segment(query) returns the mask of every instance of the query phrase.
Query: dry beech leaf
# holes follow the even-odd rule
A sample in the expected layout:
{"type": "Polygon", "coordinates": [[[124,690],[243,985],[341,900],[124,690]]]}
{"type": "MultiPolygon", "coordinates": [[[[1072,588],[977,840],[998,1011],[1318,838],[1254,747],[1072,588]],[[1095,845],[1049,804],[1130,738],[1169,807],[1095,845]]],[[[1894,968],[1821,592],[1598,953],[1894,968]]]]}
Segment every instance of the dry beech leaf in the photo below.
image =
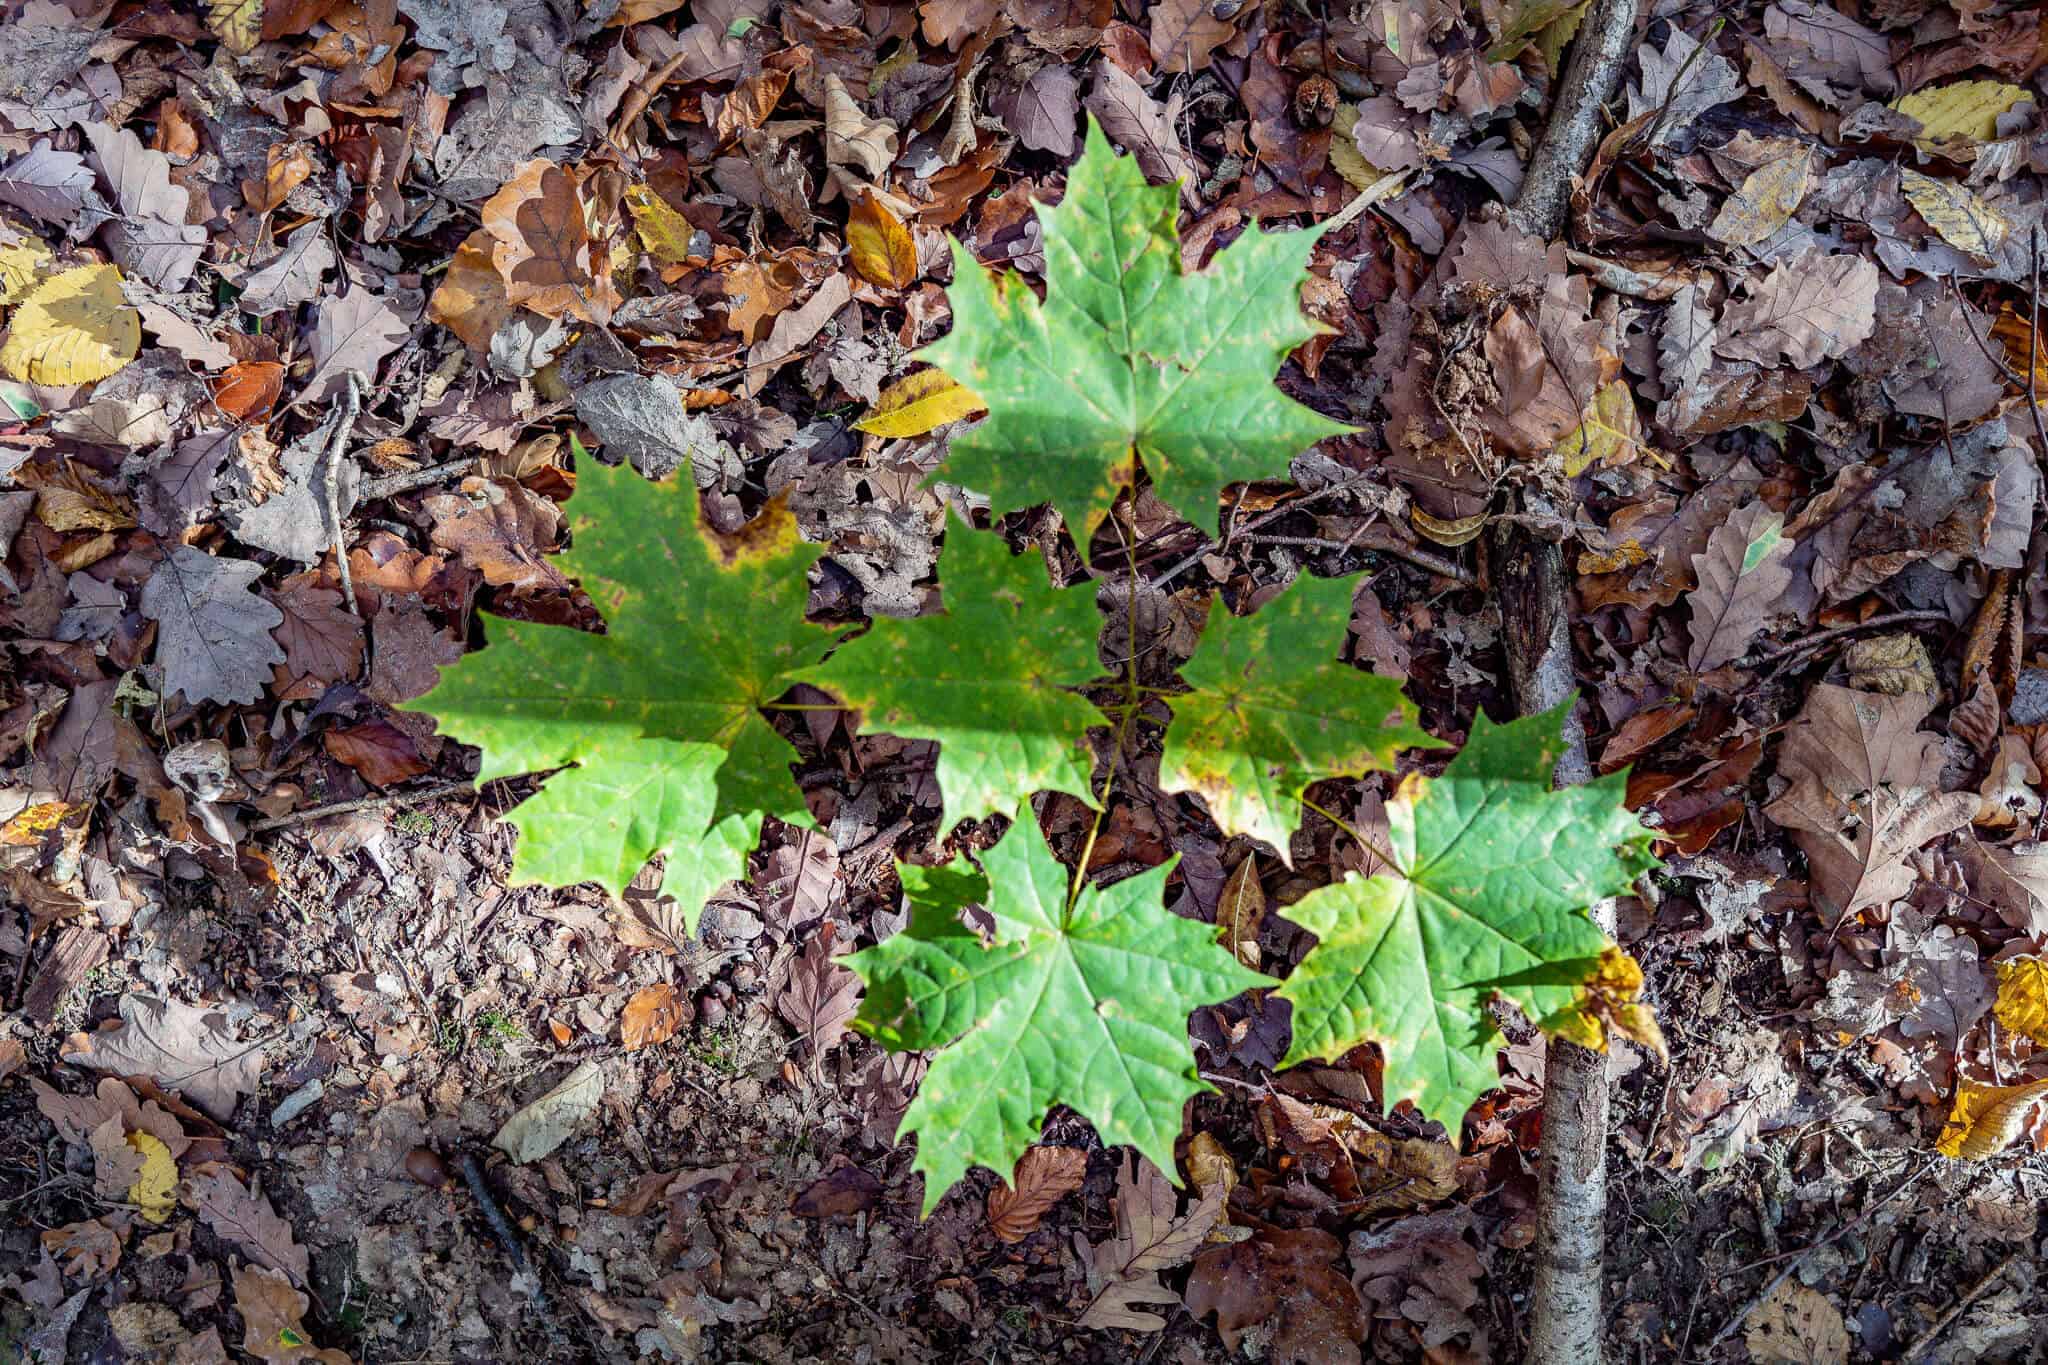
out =
{"type": "Polygon", "coordinates": [[[915,283],[918,273],[918,262],[915,242],[906,226],[870,191],[862,190],[855,198],[849,214],[847,237],[854,268],[865,279],[883,289],[904,289],[915,283]]]}
{"type": "Polygon", "coordinates": [[[505,281],[493,262],[493,236],[479,228],[458,247],[428,303],[428,318],[452,330],[474,353],[486,354],[497,329],[518,311],[509,303],[505,281]]]}
{"type": "Polygon", "coordinates": [[[1916,141],[1924,149],[1939,150],[1932,145],[1957,137],[1979,144],[1997,138],[1996,120],[2029,95],[2022,87],[1989,80],[1970,80],[1921,89],[1897,99],[1890,107],[1920,122],[1923,132],[1916,141]]]}
{"type": "Polygon", "coordinates": [[[265,171],[261,180],[245,179],[241,181],[241,191],[244,201],[253,212],[268,213],[279,207],[293,189],[305,182],[314,170],[313,160],[304,148],[295,143],[281,143],[271,147],[267,155],[265,171]]]}
{"type": "Polygon", "coordinates": [[[1617,379],[1598,390],[1579,427],[1561,438],[1556,447],[1566,477],[1575,478],[1589,467],[1617,468],[1631,463],[1645,451],[1641,419],[1636,408],[1633,390],[1625,379],[1617,379]]]}
{"type": "Polygon", "coordinates": [[[213,401],[223,414],[237,420],[260,420],[267,417],[281,393],[285,367],[280,363],[269,361],[245,361],[232,366],[214,381],[213,401]]]}
{"type": "Polygon", "coordinates": [[[1035,1145],[1025,1151],[1016,1164],[1011,1183],[990,1191],[986,1203],[987,1220],[997,1239],[1007,1244],[1017,1244],[1036,1231],[1045,1216],[1058,1201],[1082,1185],[1087,1165],[1087,1152],[1077,1148],[1035,1145]]]}
{"type": "Polygon", "coordinates": [[[624,198],[633,221],[635,233],[647,254],[664,263],[677,264],[693,259],[691,247],[698,230],[688,219],[648,186],[635,184],[625,189],[624,198]]]}
{"type": "Polygon", "coordinates": [[[917,372],[882,390],[873,409],[854,426],[856,430],[887,439],[916,437],[986,409],[980,397],[937,368],[917,372]]]}
{"type": "Polygon", "coordinates": [[[1225,883],[1216,912],[1219,942],[1245,966],[1254,970],[1260,970],[1262,960],[1258,939],[1260,928],[1266,912],[1266,901],[1259,881],[1256,855],[1247,854],[1225,883]]]}
{"type": "Polygon", "coordinates": [[[684,1023],[682,1002],[672,986],[664,981],[641,989],[629,999],[621,1015],[621,1042],[628,1051],[655,1046],[670,1039],[684,1023]]]}

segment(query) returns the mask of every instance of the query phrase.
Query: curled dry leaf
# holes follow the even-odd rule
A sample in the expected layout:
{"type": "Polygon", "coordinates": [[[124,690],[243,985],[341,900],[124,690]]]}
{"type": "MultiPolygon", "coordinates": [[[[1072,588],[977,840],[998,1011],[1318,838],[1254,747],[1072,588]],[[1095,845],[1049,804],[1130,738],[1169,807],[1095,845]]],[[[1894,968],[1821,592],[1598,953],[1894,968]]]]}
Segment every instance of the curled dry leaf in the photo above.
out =
{"type": "Polygon", "coordinates": [[[621,1015],[621,1042],[628,1051],[655,1046],[670,1039],[685,1023],[684,1004],[672,986],[665,981],[637,990],[628,1001],[621,1015]]]}
{"type": "Polygon", "coordinates": [[[1204,1193],[1183,1215],[1176,1217],[1178,1203],[1171,1185],[1157,1167],[1131,1153],[1119,1169],[1115,1236],[1093,1247],[1077,1232],[1075,1244],[1086,1266],[1091,1303],[1078,1321],[1082,1327],[1153,1331],[1164,1329],[1165,1319],[1142,1306],[1175,1304],[1179,1297],[1159,1282],[1157,1272],[1185,1263],[1199,1248],[1221,1214],[1225,1192],[1220,1183],[1204,1193]]]}
{"type": "Polygon", "coordinates": [[[2048,1078],[2010,1086],[1982,1085],[1967,1080],[1959,1083],[1946,1125],[1935,1142],[1935,1150],[1950,1159],[1983,1160],[1998,1154],[2031,1127],[2039,1130],[2041,1101],[2048,1100],[2048,1078]]]}
{"type": "Polygon", "coordinates": [[[554,319],[567,315],[597,324],[607,323],[622,300],[611,276],[607,244],[592,235],[583,192],[591,173],[537,158],[519,165],[511,179],[481,207],[482,223],[492,239],[492,261],[504,281],[507,301],[554,319]]]}
{"type": "Polygon", "coordinates": [[[989,1226],[999,1241],[1012,1245],[1022,1241],[1038,1228],[1043,1219],[1056,1203],[1081,1185],[1086,1174],[1087,1152],[1077,1148],[1033,1145],[1018,1159],[1011,1182],[988,1192],[986,1209],[989,1226]]]}

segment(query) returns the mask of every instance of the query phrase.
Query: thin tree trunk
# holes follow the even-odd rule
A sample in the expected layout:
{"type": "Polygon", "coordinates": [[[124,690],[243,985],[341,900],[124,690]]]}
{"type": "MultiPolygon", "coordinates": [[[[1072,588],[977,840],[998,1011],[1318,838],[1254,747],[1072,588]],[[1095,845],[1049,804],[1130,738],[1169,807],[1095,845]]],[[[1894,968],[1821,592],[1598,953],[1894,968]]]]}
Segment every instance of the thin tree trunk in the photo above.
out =
{"type": "MultiPolygon", "coordinates": [[[[1609,1098],[1605,1056],[1553,1039],[1547,1053],[1529,1365],[1587,1365],[1600,1360],[1603,1331],[1602,1276],[1606,1185],[1605,1152],[1609,1098]]],[[[1636,20],[1637,0],[1591,0],[1553,102],[1551,118],[1508,219],[1514,226],[1548,241],[1562,234],[1574,184],[1590,161],[1600,137],[1602,108],[1615,91],[1636,20]]],[[[1568,621],[1570,583],[1562,543],[1540,537],[1526,522],[1509,526],[1494,540],[1511,684],[1520,714],[1549,711],[1577,690],[1568,621]]],[[[1565,724],[1566,749],[1555,774],[1559,785],[1583,783],[1592,777],[1582,722],[1575,712],[1565,724]]],[[[1523,498],[1523,510],[1560,520],[1545,499],[1532,492],[1523,498]]],[[[1614,928],[1612,903],[1593,907],[1594,918],[1610,935],[1614,928]]]]}

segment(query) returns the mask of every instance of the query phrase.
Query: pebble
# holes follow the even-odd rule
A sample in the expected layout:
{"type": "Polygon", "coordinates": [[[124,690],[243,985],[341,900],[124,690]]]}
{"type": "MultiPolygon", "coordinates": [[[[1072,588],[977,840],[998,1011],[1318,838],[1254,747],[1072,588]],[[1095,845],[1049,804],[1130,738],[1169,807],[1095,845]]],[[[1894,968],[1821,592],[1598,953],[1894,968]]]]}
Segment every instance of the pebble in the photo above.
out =
{"type": "Polygon", "coordinates": [[[283,1100],[274,1108],[270,1117],[270,1123],[273,1128],[282,1128],[322,1098],[324,1094],[324,1085],[321,1079],[315,1078],[308,1081],[283,1100]]]}

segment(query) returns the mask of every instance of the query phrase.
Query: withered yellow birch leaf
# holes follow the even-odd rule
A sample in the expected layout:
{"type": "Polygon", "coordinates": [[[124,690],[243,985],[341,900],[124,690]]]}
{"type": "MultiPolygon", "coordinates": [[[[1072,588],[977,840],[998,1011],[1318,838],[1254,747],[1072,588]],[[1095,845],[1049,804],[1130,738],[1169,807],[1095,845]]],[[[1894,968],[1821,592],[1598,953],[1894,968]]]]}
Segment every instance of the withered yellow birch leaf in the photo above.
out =
{"type": "Polygon", "coordinates": [[[1805,147],[1798,146],[1756,168],[1747,176],[1735,194],[1725,201],[1707,230],[1711,237],[1731,246],[1750,246],[1771,236],[1783,227],[1802,202],[1810,183],[1811,156],[1805,147]]]}
{"type": "Polygon", "coordinates": [[[515,311],[507,299],[505,283],[492,261],[493,238],[481,229],[470,234],[458,248],[428,304],[428,318],[452,330],[473,352],[486,353],[495,332],[515,311]]]}
{"type": "Polygon", "coordinates": [[[862,191],[854,201],[849,216],[847,238],[855,270],[866,280],[882,288],[903,289],[915,282],[918,272],[916,245],[908,229],[873,193],[862,191]]]}
{"type": "Polygon", "coordinates": [[[51,253],[39,241],[28,240],[19,244],[0,249],[0,305],[10,304],[25,296],[32,288],[51,259],[51,253]]]}
{"type": "Polygon", "coordinates": [[[1628,382],[1615,380],[1598,391],[1579,428],[1561,438],[1555,448],[1567,477],[1576,477],[1592,464],[1615,468],[1631,463],[1643,452],[1641,423],[1628,382]]]}
{"type": "Polygon", "coordinates": [[[230,52],[240,55],[252,51],[260,39],[264,13],[264,0],[208,0],[206,25],[230,52]]]}
{"type": "Polygon", "coordinates": [[[2048,958],[2029,957],[1998,963],[1998,991],[1994,1008],[1998,1023],[2008,1029],[2026,1036],[2038,1044],[2048,1046],[2048,958]]]}
{"type": "Polygon", "coordinates": [[[1984,265],[1995,258],[2010,232],[2010,223],[1999,211],[1962,185],[1930,177],[1901,167],[1902,192],[1917,212],[1947,243],[1984,265]]]}
{"type": "Polygon", "coordinates": [[[152,1224],[163,1224],[177,1205],[178,1170],[175,1160],[162,1140],[147,1132],[133,1132],[126,1135],[126,1145],[143,1156],[142,1169],[127,1194],[128,1200],[139,1208],[144,1218],[152,1224]]]}
{"type": "Polygon", "coordinates": [[[92,382],[111,376],[135,358],[142,338],[139,313],[120,294],[121,271],[114,265],[96,265],[69,270],[44,281],[23,299],[11,318],[6,343],[0,346],[0,371],[17,380],[58,385],[92,382]]]}
{"type": "Polygon", "coordinates": [[[683,215],[649,187],[635,184],[625,190],[624,197],[633,220],[636,235],[647,254],[664,263],[679,264],[691,258],[691,242],[697,230],[683,215]]]}
{"type": "Polygon", "coordinates": [[[853,426],[856,430],[890,440],[926,434],[938,427],[986,409],[979,395],[956,382],[942,370],[934,368],[920,371],[894,383],[881,392],[873,410],[853,426]]]}
{"type": "Polygon", "coordinates": [[[493,240],[492,259],[505,284],[507,300],[553,319],[569,313],[587,322],[606,324],[621,300],[610,274],[610,253],[590,232],[580,191],[583,175],[542,158],[520,164],[512,178],[483,205],[480,219],[493,240]]]}
{"type": "Polygon", "coordinates": [[[2021,1135],[2032,1106],[2048,1096],[2048,1079],[2014,1086],[1981,1086],[1968,1081],[1960,1081],[1948,1121],[1934,1146],[1937,1152],[1952,1159],[1982,1160],[1996,1154],[2021,1135]]]}
{"type": "Polygon", "coordinates": [[[1899,98],[1890,107],[1917,120],[1924,130],[1918,141],[1923,147],[1958,136],[1982,143],[1997,137],[1996,120],[2029,94],[2019,86],[1988,80],[1972,80],[1919,90],[1899,98]]]}

